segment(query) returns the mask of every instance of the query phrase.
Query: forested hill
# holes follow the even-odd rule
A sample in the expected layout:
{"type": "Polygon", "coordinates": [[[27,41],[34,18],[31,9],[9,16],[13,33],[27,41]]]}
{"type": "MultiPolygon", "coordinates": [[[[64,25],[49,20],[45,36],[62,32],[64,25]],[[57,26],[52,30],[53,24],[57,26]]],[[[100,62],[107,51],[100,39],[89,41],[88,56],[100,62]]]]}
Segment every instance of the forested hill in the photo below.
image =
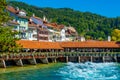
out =
{"type": "Polygon", "coordinates": [[[45,8],[37,7],[30,5],[27,4],[22,2],[17,2],[13,1],[8,4],[11,5],[15,7],[20,7],[18,8],[23,9],[27,12],[28,16],[32,16],[33,12],[36,16],[43,18],[43,14],[44,15],[48,18],[49,21],[53,22],[57,22],[59,24],[63,24],[68,26],[69,25],[73,26],[77,30],[79,35],[83,36],[83,35],[88,38],[97,39],[106,39],[108,35],[111,35],[111,31],[114,29],[120,29],[120,17],[114,18],[109,18],[95,14],[88,12],[84,12],[76,11],[72,9],[66,8],[57,8],[59,9],[53,8],[45,8]]]}

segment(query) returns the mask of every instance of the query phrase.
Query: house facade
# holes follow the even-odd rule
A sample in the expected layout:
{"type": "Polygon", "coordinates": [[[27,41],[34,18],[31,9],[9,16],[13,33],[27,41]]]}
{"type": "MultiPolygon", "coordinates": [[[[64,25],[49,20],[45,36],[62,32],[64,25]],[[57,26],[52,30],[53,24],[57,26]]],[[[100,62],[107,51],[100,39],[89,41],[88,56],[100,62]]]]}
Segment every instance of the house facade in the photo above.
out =
{"type": "Polygon", "coordinates": [[[28,40],[38,40],[37,35],[37,29],[38,25],[33,22],[31,21],[33,20],[29,20],[28,27],[28,40]]]}
{"type": "Polygon", "coordinates": [[[35,16],[34,14],[30,19],[33,21],[31,22],[33,22],[38,26],[37,29],[37,40],[40,41],[50,41],[48,40],[49,38],[49,34],[47,33],[49,33],[46,25],[44,25],[44,23],[43,19],[40,18],[35,16]]]}
{"type": "Polygon", "coordinates": [[[10,16],[14,18],[12,22],[14,22],[14,23],[16,22],[20,25],[18,26],[14,26],[15,29],[19,32],[20,32],[19,37],[21,39],[28,39],[28,31],[27,33],[28,27],[28,19],[30,19],[26,16],[26,12],[22,10],[19,10],[19,8],[15,8],[11,6],[7,6],[6,10],[10,13],[10,16]]]}
{"type": "MultiPolygon", "coordinates": [[[[17,8],[15,8],[11,6],[7,6],[6,10],[10,13],[10,16],[14,18],[11,22],[15,24],[14,25],[12,24],[14,27],[14,31],[15,30],[19,32],[19,35],[17,37],[24,40],[32,40],[45,41],[54,42],[58,41],[56,42],[67,41],[72,41],[74,40],[76,35],[75,36],[76,30],[74,28],[70,27],[65,27],[65,25],[59,25],[56,23],[49,23],[46,17],[44,15],[43,19],[42,19],[38,17],[33,14],[33,16],[32,17],[28,17],[26,16],[26,12],[24,10],[20,10],[17,6],[17,8]]],[[[11,26],[11,23],[9,23],[10,24],[11,26]]]]}

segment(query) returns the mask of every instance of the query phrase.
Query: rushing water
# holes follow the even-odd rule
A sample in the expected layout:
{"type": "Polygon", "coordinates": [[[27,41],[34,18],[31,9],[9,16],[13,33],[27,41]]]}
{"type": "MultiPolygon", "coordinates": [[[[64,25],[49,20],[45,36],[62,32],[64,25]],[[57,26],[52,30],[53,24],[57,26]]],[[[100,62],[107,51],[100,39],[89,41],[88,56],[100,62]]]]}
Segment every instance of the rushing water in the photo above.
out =
{"type": "Polygon", "coordinates": [[[16,67],[13,67],[4,69],[0,69],[0,80],[120,80],[120,65],[116,63],[92,63],[88,62],[84,63],[74,63],[68,62],[70,63],[64,63],[66,64],[61,63],[57,63],[46,65],[48,64],[42,65],[42,64],[35,66],[16,67]]]}

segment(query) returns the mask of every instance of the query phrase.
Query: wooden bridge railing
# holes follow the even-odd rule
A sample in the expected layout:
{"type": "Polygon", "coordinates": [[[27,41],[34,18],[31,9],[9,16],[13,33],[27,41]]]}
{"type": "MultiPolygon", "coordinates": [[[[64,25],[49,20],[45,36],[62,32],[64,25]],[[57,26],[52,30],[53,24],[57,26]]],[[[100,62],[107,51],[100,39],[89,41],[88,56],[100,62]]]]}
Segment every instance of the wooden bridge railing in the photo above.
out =
{"type": "Polygon", "coordinates": [[[120,57],[120,52],[36,52],[34,53],[4,53],[0,54],[0,59],[10,59],[17,58],[15,59],[22,58],[31,58],[36,57],[34,58],[39,57],[37,58],[42,57],[40,58],[44,57],[42,58],[47,57],[59,57],[72,56],[112,56],[110,57],[115,56],[120,57]]]}

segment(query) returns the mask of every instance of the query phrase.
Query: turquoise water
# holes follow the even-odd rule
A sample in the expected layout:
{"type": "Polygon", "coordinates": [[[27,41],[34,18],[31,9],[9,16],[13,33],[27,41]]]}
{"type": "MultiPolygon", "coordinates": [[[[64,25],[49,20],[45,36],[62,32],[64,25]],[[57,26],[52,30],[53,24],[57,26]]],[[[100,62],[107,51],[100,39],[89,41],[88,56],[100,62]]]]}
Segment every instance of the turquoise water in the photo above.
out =
{"type": "Polygon", "coordinates": [[[35,66],[16,67],[13,67],[4,69],[0,69],[0,80],[120,80],[120,65],[116,63],[93,63],[89,62],[83,63],[74,63],[68,62],[70,63],[61,64],[63,63],[57,63],[46,65],[48,64],[42,65],[42,64],[35,66]]]}

